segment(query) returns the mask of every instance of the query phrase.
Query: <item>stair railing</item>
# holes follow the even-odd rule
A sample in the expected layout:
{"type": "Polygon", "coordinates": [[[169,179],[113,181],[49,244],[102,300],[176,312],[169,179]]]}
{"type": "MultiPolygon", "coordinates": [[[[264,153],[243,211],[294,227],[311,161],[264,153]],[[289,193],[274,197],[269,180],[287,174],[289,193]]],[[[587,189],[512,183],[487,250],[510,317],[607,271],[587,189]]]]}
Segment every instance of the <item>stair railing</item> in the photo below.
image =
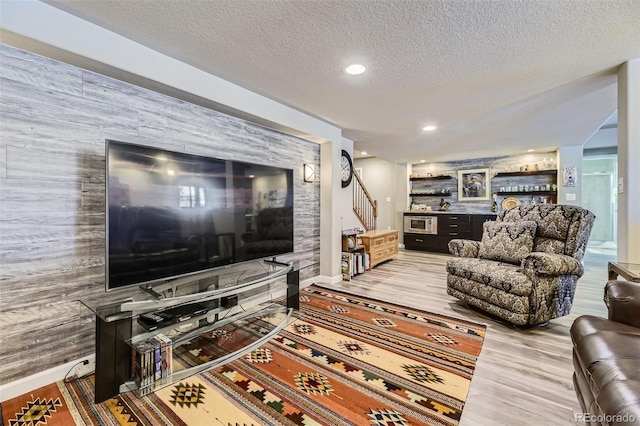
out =
{"type": "Polygon", "coordinates": [[[353,182],[353,207],[354,213],[367,231],[376,229],[377,218],[378,214],[378,202],[371,197],[360,177],[358,173],[354,173],[355,180],[353,182]]]}

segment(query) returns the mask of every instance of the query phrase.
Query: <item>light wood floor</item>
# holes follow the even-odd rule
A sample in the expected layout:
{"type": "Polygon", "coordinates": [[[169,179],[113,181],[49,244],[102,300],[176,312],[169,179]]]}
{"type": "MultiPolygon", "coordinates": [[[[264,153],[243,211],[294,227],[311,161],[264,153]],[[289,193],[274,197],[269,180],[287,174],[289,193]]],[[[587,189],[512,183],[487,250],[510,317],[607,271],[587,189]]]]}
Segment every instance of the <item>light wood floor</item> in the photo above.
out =
{"type": "Polygon", "coordinates": [[[350,282],[345,281],[332,285],[322,284],[339,290],[468,320],[487,325],[486,336],[473,378],[460,424],[464,426],[483,425],[575,425],[574,414],[582,411],[579,407],[573,387],[572,345],[569,334],[569,329],[576,316],[588,314],[606,317],[606,308],[603,301],[603,289],[607,279],[606,261],[587,262],[585,274],[578,282],[577,292],[571,314],[551,321],[546,327],[516,328],[489,319],[469,310],[454,298],[446,294],[446,276],[445,265],[449,255],[443,255],[401,250],[398,258],[380,265],[370,271],[356,277],[350,282]]]}

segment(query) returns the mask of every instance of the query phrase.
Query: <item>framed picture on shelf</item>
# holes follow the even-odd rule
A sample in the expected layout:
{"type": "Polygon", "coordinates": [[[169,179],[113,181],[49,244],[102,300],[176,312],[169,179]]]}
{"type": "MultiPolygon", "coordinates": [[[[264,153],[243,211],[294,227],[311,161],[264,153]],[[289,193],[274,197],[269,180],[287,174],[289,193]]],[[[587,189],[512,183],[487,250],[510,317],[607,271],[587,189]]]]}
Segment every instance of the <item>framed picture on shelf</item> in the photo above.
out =
{"type": "Polygon", "coordinates": [[[490,168],[482,168],[476,169],[458,170],[458,201],[486,201],[490,200],[491,193],[490,182],[490,168]]]}

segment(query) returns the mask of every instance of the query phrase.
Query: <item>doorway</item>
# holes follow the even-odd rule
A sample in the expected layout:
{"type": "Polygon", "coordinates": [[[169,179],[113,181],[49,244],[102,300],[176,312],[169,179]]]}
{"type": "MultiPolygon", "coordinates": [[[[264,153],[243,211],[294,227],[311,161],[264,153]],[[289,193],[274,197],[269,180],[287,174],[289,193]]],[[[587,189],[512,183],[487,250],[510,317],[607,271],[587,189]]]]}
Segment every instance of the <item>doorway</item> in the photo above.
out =
{"type": "Polygon", "coordinates": [[[603,155],[583,158],[583,173],[582,177],[583,199],[583,206],[595,214],[596,218],[589,241],[587,249],[590,254],[610,258],[615,261],[617,257],[617,192],[616,188],[617,174],[617,155],[603,155]]]}

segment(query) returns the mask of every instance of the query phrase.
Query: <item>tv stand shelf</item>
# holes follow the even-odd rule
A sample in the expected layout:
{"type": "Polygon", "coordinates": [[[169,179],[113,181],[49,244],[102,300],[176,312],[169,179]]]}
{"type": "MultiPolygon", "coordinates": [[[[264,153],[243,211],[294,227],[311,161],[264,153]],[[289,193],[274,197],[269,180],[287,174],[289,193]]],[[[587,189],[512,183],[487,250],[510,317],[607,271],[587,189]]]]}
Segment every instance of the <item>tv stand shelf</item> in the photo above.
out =
{"type": "Polygon", "coordinates": [[[318,264],[313,261],[274,262],[256,261],[154,285],[151,293],[144,288],[132,287],[99,295],[93,300],[81,301],[96,314],[96,346],[95,403],[103,402],[121,392],[135,390],[141,396],[188,377],[234,360],[264,343],[296,318],[294,313],[299,307],[299,270],[318,264]],[[148,322],[138,321],[141,315],[162,313],[175,308],[188,313],[171,322],[163,322],[156,328],[150,327],[148,322]],[[191,354],[202,346],[207,348],[208,358],[196,357],[191,354]],[[188,314],[190,306],[196,302],[198,309],[193,316],[188,314]],[[282,299],[286,293],[286,304],[273,302],[282,299]],[[158,361],[158,367],[149,363],[149,358],[158,361]],[[286,278],[286,291],[282,284],[286,278]],[[157,298],[153,292],[161,296],[157,298]]]}
{"type": "MultiPolygon", "coordinates": [[[[172,361],[171,374],[167,376],[163,375],[160,369],[160,375],[143,387],[139,381],[128,381],[120,385],[119,392],[130,391],[135,391],[142,396],[194,375],[235,360],[265,343],[279,332],[293,320],[293,309],[277,304],[258,305],[251,309],[203,326],[196,327],[195,330],[182,332],[174,329],[168,337],[171,341],[172,361]],[[207,360],[205,356],[194,356],[192,352],[203,348],[209,355],[207,360]]],[[[154,338],[159,333],[151,332],[136,336],[127,342],[136,351],[137,345],[154,338]]]]}

